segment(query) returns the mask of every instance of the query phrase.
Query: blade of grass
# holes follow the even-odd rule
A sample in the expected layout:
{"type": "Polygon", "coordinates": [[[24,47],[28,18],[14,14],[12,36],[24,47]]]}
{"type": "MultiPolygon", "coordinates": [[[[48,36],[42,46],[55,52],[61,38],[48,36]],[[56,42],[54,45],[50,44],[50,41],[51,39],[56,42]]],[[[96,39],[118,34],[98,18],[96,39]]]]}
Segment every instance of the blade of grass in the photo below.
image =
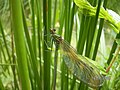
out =
{"type": "MultiPolygon", "coordinates": [[[[36,6],[35,1],[36,0],[31,0],[31,4],[30,2],[31,6],[31,9],[32,19],[31,23],[32,27],[32,44],[34,52],[35,57],[37,57],[37,45],[36,40],[37,42],[36,37],[36,31],[37,33],[36,28],[36,22],[35,18],[36,16],[36,12],[35,14],[36,9],[35,4],[36,6]]],[[[35,84],[37,84],[37,78],[35,76],[35,84]]],[[[38,67],[38,63],[36,61],[35,59],[36,67],[38,67]]],[[[34,88],[37,89],[37,87],[34,88]]],[[[34,84],[34,86],[35,86],[35,85],[34,84]]]]}
{"type": "Polygon", "coordinates": [[[42,90],[43,79],[42,78],[42,62],[41,59],[42,61],[41,57],[42,59],[41,52],[41,44],[42,38],[41,37],[42,33],[41,35],[42,30],[41,27],[42,29],[41,23],[42,19],[41,14],[41,1],[37,0],[36,1],[37,15],[37,26],[38,40],[38,55],[40,62],[39,61],[40,67],[40,82],[41,80],[40,85],[40,90],[42,90]]]}
{"type": "Polygon", "coordinates": [[[57,66],[58,56],[58,52],[59,44],[56,44],[55,46],[55,50],[54,63],[54,69],[53,82],[53,90],[56,90],[56,85],[57,73],[57,66]]]}
{"type": "Polygon", "coordinates": [[[18,68],[19,76],[21,77],[19,77],[21,84],[21,86],[22,90],[30,90],[30,85],[29,76],[27,64],[26,53],[25,42],[24,35],[24,31],[22,18],[22,14],[21,1],[19,0],[14,0],[10,1],[11,5],[12,17],[14,29],[14,34],[15,42],[16,50],[17,58],[18,68]]]}
{"type": "Polygon", "coordinates": [[[34,69],[32,70],[34,73],[34,78],[36,82],[37,80],[37,85],[40,89],[40,80],[38,71],[36,63],[37,61],[37,57],[36,59],[35,55],[31,41],[30,36],[28,31],[29,31],[27,26],[26,19],[24,13],[23,14],[23,18],[24,30],[27,42],[27,45],[29,49],[28,51],[30,52],[30,56],[31,60],[30,58],[31,62],[30,64],[34,67],[30,69],[34,69]]]}
{"type": "Polygon", "coordinates": [[[5,90],[4,86],[0,78],[0,90],[5,90]]]}
{"type": "MultiPolygon", "coordinates": [[[[15,50],[14,51],[15,48],[14,44],[14,40],[13,36],[14,38],[13,34],[13,30],[11,30],[11,35],[12,33],[11,38],[12,50],[12,58],[13,64],[16,64],[15,54],[14,56],[15,50]]],[[[14,66],[12,66],[13,73],[14,79],[14,89],[19,89],[19,86],[17,81],[17,77],[15,76],[17,76],[16,71],[16,67],[14,66]]]]}
{"type": "Polygon", "coordinates": [[[1,21],[1,16],[0,18],[0,30],[2,34],[3,40],[5,44],[5,48],[7,52],[8,57],[11,63],[11,58],[7,44],[6,37],[5,39],[5,34],[3,29],[1,21]]]}
{"type": "MultiPolygon", "coordinates": [[[[7,44],[6,37],[5,39],[5,34],[2,26],[1,19],[0,20],[0,28],[3,38],[3,40],[5,44],[5,49],[6,49],[9,60],[9,63],[13,63],[12,62],[14,63],[14,60],[11,60],[11,58],[10,53],[8,48],[9,48],[7,44]]],[[[14,66],[11,66],[13,75],[16,75],[15,74],[14,72],[15,70],[14,66]]],[[[17,77],[14,76],[14,83],[18,88],[18,84],[16,83],[16,79],[15,78],[17,77]]],[[[5,59],[7,58],[6,53],[4,56],[3,54],[5,62],[7,63],[8,61],[5,59]]],[[[8,72],[10,75],[9,69],[8,72]]],[[[12,48],[12,50],[13,50],[13,49],[12,48]]]]}
{"type": "Polygon", "coordinates": [[[77,50],[81,55],[83,52],[85,43],[87,36],[89,28],[89,26],[88,26],[90,22],[91,18],[87,17],[86,18],[83,14],[82,16],[81,23],[80,27],[81,26],[80,28],[79,37],[77,45],[77,50]]]}
{"type": "Polygon", "coordinates": [[[48,18],[48,33],[51,27],[51,16],[52,10],[51,9],[52,3],[51,2],[53,1],[49,0],[48,1],[48,16],[47,14],[48,18]]]}
{"type": "MultiPolygon", "coordinates": [[[[62,7],[61,5],[60,15],[59,20],[60,18],[60,23],[59,34],[61,35],[63,30],[62,30],[64,25],[65,19],[65,13],[66,15],[65,11],[66,13],[65,6],[65,2],[66,1],[62,0],[62,5],[61,3],[62,7]]],[[[64,62],[62,62],[61,67],[61,90],[64,90],[66,88],[64,87],[66,78],[65,75],[65,71],[66,71],[64,62]]]]}
{"type": "MultiPolygon", "coordinates": [[[[62,0],[62,5],[60,9],[62,9],[60,11],[60,15],[59,20],[60,26],[58,34],[61,35],[62,35],[62,31],[64,30],[62,30],[64,25],[65,17],[64,18],[65,14],[65,7],[64,3],[65,5],[64,0],[62,0]]],[[[61,2],[60,3],[61,5],[61,2]]]]}
{"type": "Polygon", "coordinates": [[[48,13],[48,7],[47,9],[48,5],[47,0],[43,0],[43,20],[44,34],[44,38],[43,49],[43,53],[44,67],[44,90],[50,90],[50,55],[48,51],[49,51],[47,48],[46,41],[48,44],[48,36],[46,36],[48,33],[48,16],[47,11],[48,13]]]}
{"type": "MultiPolygon", "coordinates": [[[[69,40],[71,43],[72,31],[73,27],[74,23],[73,24],[74,20],[75,8],[75,3],[73,1],[73,6],[71,10],[71,12],[70,16],[71,14],[70,19],[70,24],[69,29],[70,31],[69,40]]],[[[76,80],[74,76],[72,77],[74,77],[70,86],[70,88],[71,90],[74,89],[75,82],[76,80]]]]}
{"type": "MultiPolygon", "coordinates": [[[[70,12],[71,0],[65,0],[65,25],[64,38],[66,40],[70,43],[70,35],[69,37],[70,33],[69,26],[70,22],[69,24],[70,12]]],[[[68,74],[69,76],[67,68],[65,65],[65,71],[64,76],[66,72],[67,73],[67,77],[64,78],[64,81],[63,81],[65,85],[64,84],[64,89],[67,90],[68,90],[69,85],[68,74]]],[[[61,63],[64,64],[65,64],[65,62],[61,63]]],[[[64,72],[64,71],[63,70],[63,72],[64,72]]]]}
{"type": "MultiPolygon", "coordinates": [[[[46,17],[47,15],[47,33],[46,34],[50,35],[51,22],[52,18],[51,16],[52,10],[51,11],[52,7],[52,0],[49,0],[47,1],[48,11],[45,12],[47,12],[46,17]]],[[[47,64],[47,68],[45,67],[47,69],[48,73],[47,78],[48,76],[48,82],[49,80],[47,87],[49,87],[48,90],[51,90],[49,89],[53,86],[51,86],[51,81],[50,83],[51,77],[50,78],[51,74],[50,76],[51,70],[50,71],[51,60],[51,51],[49,49],[47,52],[47,57],[48,57],[46,62],[47,62],[46,66],[47,64]]],[[[47,45],[49,43],[50,39],[51,38],[47,37],[47,45]]]]}
{"type": "Polygon", "coordinates": [[[31,10],[32,16],[32,34],[33,32],[32,36],[32,40],[33,48],[35,55],[36,58],[36,52],[37,54],[36,49],[37,51],[36,46],[36,34],[35,23],[36,25],[35,18],[35,1],[33,0],[31,0],[31,4],[30,2],[31,6],[31,10]]]}
{"type": "MultiPolygon", "coordinates": [[[[59,18],[60,22],[59,20],[60,26],[58,33],[61,35],[62,35],[63,30],[62,30],[64,25],[65,17],[64,18],[65,14],[65,5],[64,0],[61,1],[63,2],[60,2],[61,6],[60,11],[60,17],[59,18]]],[[[63,63],[61,65],[61,90],[64,90],[64,81],[65,75],[64,77],[65,73],[65,68],[63,67],[65,67],[63,63]]]]}
{"type": "Polygon", "coordinates": [[[53,19],[53,29],[55,26],[56,15],[57,5],[57,0],[55,0],[54,8],[53,19]]]}
{"type": "MultiPolygon", "coordinates": [[[[101,34],[104,22],[104,19],[100,19],[99,29],[97,37],[95,46],[92,59],[95,60],[97,53],[99,45],[100,39],[101,34]]],[[[103,6],[106,10],[107,0],[105,0],[103,4],[103,6]]]]}
{"type": "Polygon", "coordinates": [[[70,10],[70,18],[69,23],[70,21],[69,26],[69,31],[70,29],[69,36],[69,40],[67,40],[71,42],[72,32],[74,23],[74,19],[75,9],[75,4],[76,3],[72,2],[73,4],[72,8],[70,10]]]}
{"type": "MultiPolygon", "coordinates": [[[[96,15],[94,20],[95,20],[93,24],[93,27],[89,30],[91,30],[89,33],[88,40],[86,46],[86,51],[85,55],[88,57],[90,57],[89,54],[90,56],[90,52],[93,40],[96,28],[98,20],[100,10],[101,4],[101,2],[103,1],[99,0],[98,5],[96,12],[96,15]]],[[[93,22],[92,20],[91,22],[93,22]]],[[[89,24],[90,24],[90,23],[89,22],[89,24]]]]}

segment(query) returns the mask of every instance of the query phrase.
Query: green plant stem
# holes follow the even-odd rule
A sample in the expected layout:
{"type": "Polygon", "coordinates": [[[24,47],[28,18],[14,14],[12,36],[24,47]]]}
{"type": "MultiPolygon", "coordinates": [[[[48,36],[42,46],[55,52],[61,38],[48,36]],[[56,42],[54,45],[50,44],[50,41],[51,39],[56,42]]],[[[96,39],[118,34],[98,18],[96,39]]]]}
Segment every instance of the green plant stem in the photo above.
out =
{"type": "Polygon", "coordinates": [[[54,71],[53,84],[53,90],[56,90],[56,84],[57,72],[57,66],[58,56],[58,52],[59,44],[54,45],[57,47],[55,47],[55,51],[54,64],[54,71]]]}
{"type": "Polygon", "coordinates": [[[40,85],[40,90],[42,90],[42,85],[43,81],[42,76],[43,73],[41,72],[43,71],[42,68],[42,61],[41,57],[42,59],[41,52],[41,44],[42,38],[41,37],[42,33],[41,35],[42,30],[41,19],[42,21],[41,10],[41,1],[40,0],[36,0],[36,4],[37,8],[36,6],[37,10],[37,27],[38,41],[38,56],[40,60],[39,65],[40,63],[40,82],[41,80],[40,85]]]}
{"type": "Polygon", "coordinates": [[[16,75],[16,68],[14,64],[16,64],[16,61],[14,53],[15,53],[14,50],[15,46],[14,48],[14,44],[13,33],[13,30],[11,30],[11,39],[12,43],[11,41],[12,47],[12,56],[13,66],[12,67],[14,79],[14,89],[18,89],[19,88],[16,75]]]}
{"type": "Polygon", "coordinates": [[[17,57],[18,69],[19,77],[21,85],[22,90],[30,90],[30,83],[28,69],[27,61],[26,54],[27,56],[26,51],[25,45],[24,32],[22,17],[22,13],[21,2],[20,0],[12,0],[10,1],[11,5],[12,17],[14,29],[14,36],[15,40],[16,52],[17,57]]]}
{"type": "Polygon", "coordinates": [[[53,29],[55,26],[56,15],[57,5],[57,0],[55,0],[54,9],[53,22],[53,29]]]}
{"type": "Polygon", "coordinates": [[[35,23],[36,25],[35,20],[35,3],[34,2],[36,1],[32,0],[31,1],[31,6],[32,18],[32,28],[33,26],[32,33],[33,33],[32,36],[32,42],[33,46],[32,44],[34,52],[35,54],[35,58],[36,56],[36,34],[35,23]]]}
{"type": "MultiPolygon", "coordinates": [[[[101,34],[104,23],[104,19],[100,19],[99,31],[98,32],[95,46],[92,59],[95,60],[96,58],[97,53],[99,45],[100,39],[101,34]]],[[[106,10],[107,0],[105,0],[103,4],[103,6],[106,10]]]]}
{"type": "Polygon", "coordinates": [[[80,27],[81,26],[80,28],[79,37],[77,45],[77,49],[78,53],[82,54],[84,49],[84,45],[86,40],[89,28],[89,25],[91,18],[87,17],[86,18],[83,14],[82,16],[81,23],[80,27]]]}
{"type": "Polygon", "coordinates": [[[97,9],[95,18],[94,21],[95,19],[94,23],[93,28],[90,29],[92,29],[89,33],[88,39],[86,47],[86,51],[85,55],[88,57],[90,57],[90,53],[92,46],[91,48],[93,41],[93,40],[95,33],[96,28],[99,15],[101,3],[103,1],[99,0],[97,9]]]}
{"type": "Polygon", "coordinates": [[[60,18],[59,16],[60,23],[59,21],[60,25],[60,26],[58,34],[61,35],[62,35],[62,31],[64,30],[62,30],[64,25],[65,17],[65,13],[66,9],[65,11],[65,5],[64,0],[62,0],[62,4],[60,12],[60,18]]]}
{"type": "Polygon", "coordinates": [[[73,1],[73,6],[71,10],[70,17],[69,23],[70,21],[69,28],[69,40],[67,41],[71,42],[72,32],[73,27],[74,23],[73,24],[74,20],[75,8],[75,3],[73,1]]]}
{"type": "Polygon", "coordinates": [[[1,23],[1,17],[0,19],[0,30],[2,34],[3,40],[5,44],[5,48],[7,52],[7,54],[9,58],[9,59],[11,63],[11,58],[7,44],[7,42],[5,38],[5,34],[1,23]]]}
{"type": "Polygon", "coordinates": [[[40,81],[38,72],[37,65],[36,66],[37,59],[34,52],[32,44],[30,38],[29,32],[27,31],[29,31],[27,26],[26,19],[24,14],[23,12],[23,16],[24,30],[25,34],[27,43],[29,50],[31,58],[31,63],[30,63],[32,68],[31,68],[34,73],[34,75],[37,77],[34,77],[35,81],[37,81],[37,85],[39,89],[40,87],[40,81]],[[36,78],[36,79],[35,80],[35,78],[36,78]]]}
{"type": "MultiPolygon", "coordinates": [[[[70,32],[69,28],[70,24],[69,22],[70,14],[70,10],[71,0],[65,0],[65,25],[64,38],[66,40],[70,43],[70,36],[69,38],[70,32]]],[[[67,90],[68,90],[69,85],[68,74],[69,76],[67,68],[65,65],[66,69],[65,70],[64,76],[66,72],[67,73],[67,77],[65,77],[63,83],[64,81],[65,86],[64,84],[64,89],[67,90]]],[[[65,64],[64,61],[63,64],[65,64]]],[[[64,72],[64,71],[63,70],[63,72],[64,72]]]]}
{"type": "Polygon", "coordinates": [[[47,0],[43,0],[43,20],[44,34],[44,38],[43,49],[43,53],[44,67],[44,90],[50,90],[50,54],[46,44],[46,41],[48,44],[48,36],[46,36],[48,33],[48,16],[47,11],[48,13],[48,9],[47,6],[48,8],[47,0]]]}
{"type": "Polygon", "coordinates": [[[0,78],[0,90],[5,90],[4,86],[0,78]]]}

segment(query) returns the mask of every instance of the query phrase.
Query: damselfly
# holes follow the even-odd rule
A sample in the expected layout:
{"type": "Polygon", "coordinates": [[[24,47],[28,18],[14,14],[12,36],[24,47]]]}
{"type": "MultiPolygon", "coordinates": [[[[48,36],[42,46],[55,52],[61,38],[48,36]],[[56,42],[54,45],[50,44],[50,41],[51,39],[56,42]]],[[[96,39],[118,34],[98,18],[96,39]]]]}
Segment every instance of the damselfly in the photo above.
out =
{"type": "Polygon", "coordinates": [[[97,66],[94,66],[96,65],[92,62],[96,62],[92,60],[87,58],[88,57],[81,56],[83,55],[78,55],[78,54],[74,48],[70,45],[60,36],[55,33],[55,29],[51,29],[51,31],[50,31],[52,36],[53,42],[54,40],[55,45],[59,45],[60,47],[63,51],[63,58],[68,68],[71,72],[73,74],[80,80],[87,84],[91,87],[96,88],[102,86],[105,79],[104,74],[103,76],[97,66]]]}

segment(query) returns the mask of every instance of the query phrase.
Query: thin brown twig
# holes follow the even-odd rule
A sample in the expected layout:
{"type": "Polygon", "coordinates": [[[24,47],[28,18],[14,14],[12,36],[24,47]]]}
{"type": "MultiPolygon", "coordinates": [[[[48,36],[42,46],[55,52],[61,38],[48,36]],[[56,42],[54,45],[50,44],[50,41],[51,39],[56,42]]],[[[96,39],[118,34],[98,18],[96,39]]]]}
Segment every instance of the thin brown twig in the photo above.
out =
{"type": "Polygon", "coordinates": [[[108,73],[110,69],[112,66],[112,65],[116,59],[116,58],[118,55],[120,50],[120,46],[119,46],[114,57],[113,58],[110,64],[106,70],[106,73],[108,73]]]}

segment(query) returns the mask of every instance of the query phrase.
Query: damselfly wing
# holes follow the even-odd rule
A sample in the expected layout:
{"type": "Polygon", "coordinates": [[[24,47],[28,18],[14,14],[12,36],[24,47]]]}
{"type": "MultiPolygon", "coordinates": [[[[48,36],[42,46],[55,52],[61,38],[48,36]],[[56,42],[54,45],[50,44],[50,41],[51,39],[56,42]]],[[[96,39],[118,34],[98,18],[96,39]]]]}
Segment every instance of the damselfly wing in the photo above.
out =
{"type": "Polygon", "coordinates": [[[55,33],[55,29],[51,29],[51,31],[50,31],[54,42],[56,43],[54,44],[59,44],[61,48],[63,51],[63,58],[68,68],[71,72],[73,74],[80,80],[87,84],[91,87],[96,88],[102,86],[105,79],[103,75],[101,74],[99,69],[85,57],[81,55],[78,54],[74,48],[70,45],[60,36],[55,33]]]}

